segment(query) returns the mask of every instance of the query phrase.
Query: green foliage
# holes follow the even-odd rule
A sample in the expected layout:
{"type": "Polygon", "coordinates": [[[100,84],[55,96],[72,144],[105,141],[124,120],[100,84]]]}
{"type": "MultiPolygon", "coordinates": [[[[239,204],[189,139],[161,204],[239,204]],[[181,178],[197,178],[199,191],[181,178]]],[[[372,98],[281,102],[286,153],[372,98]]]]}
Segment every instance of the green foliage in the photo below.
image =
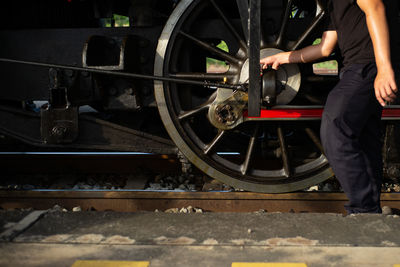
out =
{"type": "Polygon", "coordinates": [[[115,27],[128,27],[130,26],[129,21],[129,17],[116,14],[115,15],[114,13],[113,18],[115,22],[115,27]]]}
{"type": "MultiPolygon", "coordinates": [[[[227,69],[227,64],[223,61],[212,58],[207,57],[206,59],[207,69],[214,65],[214,66],[221,67],[226,67],[227,69]]],[[[228,46],[225,41],[222,41],[216,46],[220,49],[226,52],[229,52],[229,50],[228,46]]]]}
{"type": "Polygon", "coordinates": [[[229,49],[225,41],[221,41],[217,46],[217,47],[226,52],[229,52],[229,49]]]}
{"type": "Polygon", "coordinates": [[[108,18],[104,19],[105,23],[105,27],[111,27],[112,23],[111,23],[113,19],[115,27],[128,27],[130,26],[129,21],[129,17],[116,14],[115,15],[114,13],[112,18],[108,18]]]}
{"type": "Polygon", "coordinates": [[[330,60],[332,61],[327,61],[319,63],[313,65],[314,68],[321,69],[326,69],[331,70],[338,69],[338,64],[336,60],[330,60]]]}

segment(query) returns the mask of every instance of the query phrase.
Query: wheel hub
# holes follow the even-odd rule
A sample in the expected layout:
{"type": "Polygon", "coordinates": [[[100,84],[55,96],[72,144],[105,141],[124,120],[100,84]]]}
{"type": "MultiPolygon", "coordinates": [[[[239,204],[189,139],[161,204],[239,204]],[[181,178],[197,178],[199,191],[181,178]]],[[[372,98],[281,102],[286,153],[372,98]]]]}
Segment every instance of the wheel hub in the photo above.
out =
{"type": "Polygon", "coordinates": [[[209,109],[208,116],[210,123],[219,129],[224,130],[229,130],[234,128],[238,125],[243,122],[243,110],[246,106],[248,101],[248,97],[247,93],[240,91],[234,91],[226,89],[218,88],[217,95],[215,101],[211,105],[209,109]]]}
{"type": "MultiPolygon", "coordinates": [[[[301,80],[300,70],[296,64],[286,64],[281,66],[277,71],[273,70],[264,70],[262,80],[262,95],[260,101],[263,103],[264,107],[269,107],[275,105],[284,105],[290,103],[299,91],[301,80]]],[[[211,124],[217,128],[223,130],[228,130],[234,128],[243,122],[243,110],[246,108],[248,100],[248,94],[243,92],[235,91],[230,90],[230,89],[218,88],[216,98],[210,107],[208,114],[208,118],[211,124]]],[[[249,75],[249,60],[247,59],[241,68],[239,83],[247,83],[249,75]]],[[[282,50],[270,48],[260,50],[261,59],[282,52],[282,50]]]]}

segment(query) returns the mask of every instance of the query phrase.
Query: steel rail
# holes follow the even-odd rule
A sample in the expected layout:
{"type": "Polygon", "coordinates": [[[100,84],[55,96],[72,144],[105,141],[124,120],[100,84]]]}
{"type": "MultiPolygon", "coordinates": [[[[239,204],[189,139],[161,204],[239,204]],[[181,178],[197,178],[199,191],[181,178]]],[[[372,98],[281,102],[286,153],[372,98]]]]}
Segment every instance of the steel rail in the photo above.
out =
{"type": "Polygon", "coordinates": [[[0,62],[20,64],[42,67],[63,69],[101,74],[113,76],[117,76],[121,77],[137,79],[157,80],[159,81],[180,83],[182,84],[197,85],[207,87],[225,88],[235,90],[247,91],[245,84],[238,84],[234,85],[221,83],[214,83],[206,81],[198,81],[179,78],[166,77],[162,76],[148,75],[122,72],[103,70],[65,65],[38,62],[0,58],[0,62]]]}
{"type": "MultiPolygon", "coordinates": [[[[153,211],[157,210],[162,211],[173,208],[181,208],[190,206],[200,208],[206,212],[256,212],[262,210],[268,212],[313,212],[324,213],[328,212],[345,213],[343,206],[348,200],[344,193],[329,193],[307,192],[280,194],[267,194],[247,192],[183,192],[161,191],[56,191],[43,190],[45,191],[0,191],[0,207],[4,209],[19,208],[50,209],[55,205],[59,205],[69,210],[79,205],[83,210],[91,210],[104,211],[109,210],[121,212],[153,211]]],[[[386,205],[394,209],[400,209],[400,194],[394,193],[383,193],[381,199],[382,206],[386,205]]]]}

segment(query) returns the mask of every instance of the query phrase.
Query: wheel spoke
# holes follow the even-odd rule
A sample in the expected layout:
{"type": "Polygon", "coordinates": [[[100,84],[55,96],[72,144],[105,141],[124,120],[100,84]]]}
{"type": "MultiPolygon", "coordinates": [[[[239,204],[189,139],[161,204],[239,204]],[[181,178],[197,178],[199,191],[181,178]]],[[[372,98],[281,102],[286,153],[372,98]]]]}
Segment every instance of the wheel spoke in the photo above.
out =
{"type": "Polygon", "coordinates": [[[203,150],[204,154],[207,154],[214,149],[218,142],[222,139],[226,132],[225,130],[219,130],[218,134],[217,134],[211,142],[205,146],[203,150]]]}
{"type": "Polygon", "coordinates": [[[247,171],[248,171],[249,165],[253,153],[254,147],[254,143],[255,145],[257,134],[258,136],[259,125],[257,125],[255,129],[251,138],[250,139],[247,151],[245,160],[241,167],[241,171],[242,175],[246,175],[247,171]]]}
{"type": "Polygon", "coordinates": [[[318,138],[314,132],[314,131],[309,128],[305,128],[305,131],[309,137],[319,150],[322,154],[324,154],[324,150],[319,138],[318,138]]]}
{"type": "Polygon", "coordinates": [[[287,4],[286,9],[282,18],[281,28],[278,36],[276,40],[276,47],[280,47],[282,44],[283,38],[286,31],[287,26],[291,12],[292,8],[292,4],[293,0],[288,0],[287,4]]]}
{"type": "Polygon", "coordinates": [[[242,28],[245,38],[246,42],[248,42],[249,38],[248,26],[249,12],[249,5],[247,0],[236,0],[240,16],[241,20],[242,28]]]}
{"type": "Polygon", "coordinates": [[[289,158],[286,145],[283,134],[283,131],[281,127],[278,127],[277,131],[280,145],[281,150],[281,154],[283,165],[284,174],[286,177],[290,177],[291,173],[289,161],[289,158]]]}
{"type": "Polygon", "coordinates": [[[231,63],[238,64],[240,60],[230,54],[220,49],[209,44],[198,39],[197,38],[182,31],[179,32],[179,33],[195,43],[197,45],[208,51],[213,54],[231,63]]]}
{"type": "Polygon", "coordinates": [[[208,99],[208,100],[196,108],[195,108],[191,110],[183,111],[182,110],[178,116],[179,121],[180,120],[184,120],[186,119],[194,116],[209,109],[209,108],[211,104],[215,99],[217,94],[216,90],[208,99]]]}
{"type": "Polygon", "coordinates": [[[181,113],[178,117],[179,120],[183,120],[196,115],[209,109],[210,105],[208,104],[206,105],[202,105],[195,109],[181,113]]]}
{"type": "Polygon", "coordinates": [[[169,74],[170,77],[177,78],[187,79],[204,80],[223,81],[224,81],[225,78],[232,78],[235,76],[231,74],[229,75],[228,75],[225,73],[194,73],[187,72],[183,73],[179,73],[169,74]]]}
{"type": "MultiPolygon", "coordinates": [[[[209,0],[219,14],[230,31],[235,37],[240,44],[241,47],[247,50],[247,45],[245,41],[243,39],[238,33],[232,24],[225,15],[219,7],[215,2],[214,0],[209,0]]],[[[241,0],[241,2],[246,2],[242,0],[241,0]]]]}
{"type": "Polygon", "coordinates": [[[305,31],[297,40],[292,46],[291,44],[290,50],[295,50],[299,48],[306,39],[310,36],[313,31],[318,25],[321,22],[325,15],[325,13],[324,11],[320,11],[316,17],[314,19],[310,25],[305,31]]]}

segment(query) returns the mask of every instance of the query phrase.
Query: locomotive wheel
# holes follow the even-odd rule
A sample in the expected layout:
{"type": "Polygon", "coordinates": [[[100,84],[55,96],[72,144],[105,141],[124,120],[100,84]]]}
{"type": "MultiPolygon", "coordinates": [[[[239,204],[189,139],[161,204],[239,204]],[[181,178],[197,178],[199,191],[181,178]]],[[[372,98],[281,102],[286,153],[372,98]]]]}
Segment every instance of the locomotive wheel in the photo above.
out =
{"type": "MultiPolygon", "coordinates": [[[[286,122],[282,121],[248,121],[230,130],[217,129],[211,124],[207,115],[211,105],[222,89],[160,82],[155,81],[155,95],[161,118],[171,138],[186,157],[198,168],[210,176],[236,188],[258,192],[276,193],[296,191],[321,182],[334,176],[323,153],[318,136],[319,122],[311,121],[286,122]]],[[[181,0],[168,21],[159,39],[154,70],[155,75],[219,82],[236,83],[243,80],[243,68],[247,66],[248,50],[246,44],[246,30],[242,27],[243,15],[246,11],[238,1],[210,0],[181,0]],[[227,70],[217,73],[211,72],[207,66],[207,57],[225,62],[227,70]],[[217,45],[224,41],[229,49],[221,50],[217,45]]],[[[287,50],[296,49],[313,41],[313,34],[321,34],[316,31],[317,22],[321,17],[319,0],[299,1],[291,0],[279,2],[263,0],[263,6],[267,2],[268,7],[262,11],[263,24],[269,24],[262,37],[262,50],[287,50]],[[298,26],[304,24],[300,33],[298,26]]],[[[313,95],[299,94],[290,104],[310,105],[309,99],[314,99],[313,95]]],[[[316,88],[312,81],[321,81],[321,77],[316,78],[308,72],[311,77],[305,77],[300,92],[306,88],[316,88]]],[[[302,70],[302,77],[310,69],[311,65],[306,66],[302,70]]]]}

